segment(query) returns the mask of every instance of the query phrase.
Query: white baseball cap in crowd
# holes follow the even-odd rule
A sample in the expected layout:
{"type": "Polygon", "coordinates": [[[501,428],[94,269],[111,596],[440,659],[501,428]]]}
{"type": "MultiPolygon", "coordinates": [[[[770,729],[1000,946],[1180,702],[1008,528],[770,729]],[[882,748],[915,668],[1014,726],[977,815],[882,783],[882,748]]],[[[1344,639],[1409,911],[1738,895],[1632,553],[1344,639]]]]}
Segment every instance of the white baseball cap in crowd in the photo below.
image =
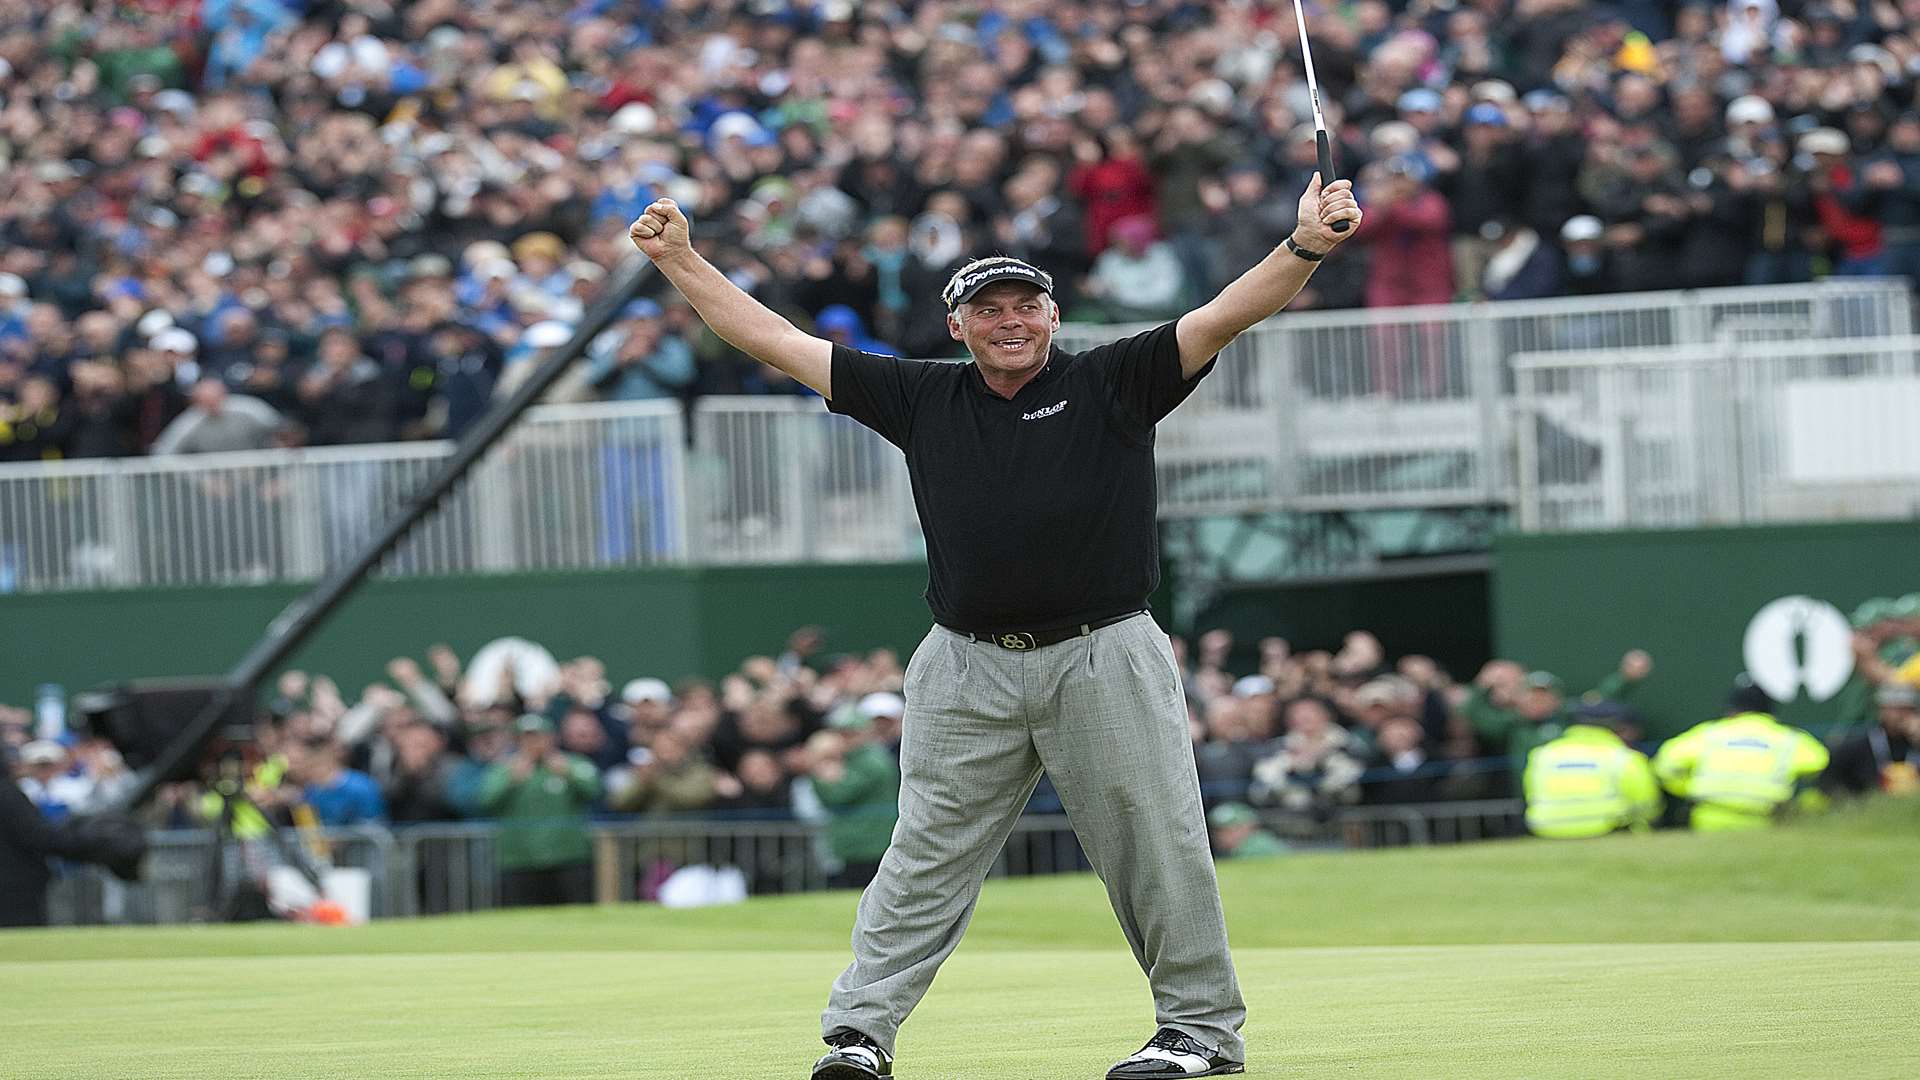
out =
{"type": "Polygon", "coordinates": [[[20,749],[20,761],[29,765],[59,763],[67,758],[67,750],[57,741],[43,739],[29,742],[20,749]]]}
{"type": "Polygon", "coordinates": [[[179,115],[192,115],[197,107],[195,98],[186,91],[178,89],[166,89],[155,94],[151,103],[155,108],[179,115]]]}
{"type": "Polygon", "coordinates": [[[658,117],[656,111],[649,105],[639,102],[630,102],[615,112],[610,119],[609,125],[612,130],[629,135],[645,135],[653,133],[658,125],[658,117]]]}
{"type": "Polygon", "coordinates": [[[1797,146],[1798,152],[1810,154],[1844,155],[1848,153],[1851,147],[1850,140],[1844,132],[1830,127],[1817,127],[1800,136],[1797,146]]]}
{"type": "Polygon", "coordinates": [[[1489,79],[1475,83],[1470,90],[1470,99],[1476,102],[1512,103],[1518,100],[1518,94],[1515,88],[1508,82],[1496,79],[1489,79]]]}
{"type": "Polygon", "coordinates": [[[1260,674],[1251,674],[1238,679],[1233,685],[1232,692],[1235,697],[1247,697],[1273,693],[1276,688],[1274,681],[1267,676],[1260,674]]]}
{"type": "Polygon", "coordinates": [[[510,251],[505,244],[495,240],[481,240],[468,245],[462,252],[461,263],[470,269],[498,261],[508,262],[509,273],[511,273],[510,251]]]}
{"type": "Polygon", "coordinates": [[[1775,113],[1771,104],[1765,99],[1756,95],[1747,95],[1733,99],[1727,107],[1725,115],[1726,123],[1730,125],[1745,123],[1769,124],[1775,120],[1775,113]]]}
{"type": "Polygon", "coordinates": [[[170,327],[155,335],[151,341],[151,347],[160,351],[192,355],[197,353],[198,342],[196,337],[188,331],[177,327],[170,327]]]}
{"type": "Polygon", "coordinates": [[[1354,693],[1354,702],[1361,707],[1380,706],[1389,706],[1397,703],[1402,699],[1398,688],[1393,684],[1382,679],[1377,679],[1361,685],[1354,693]]]}
{"type": "Polygon", "coordinates": [[[573,328],[566,323],[553,320],[548,320],[534,323],[522,334],[521,343],[531,348],[538,349],[552,348],[566,343],[573,335],[573,328]]]}
{"type": "Polygon", "coordinates": [[[18,275],[13,273],[0,273],[0,297],[13,298],[20,298],[26,296],[29,290],[26,281],[18,275]]]}
{"type": "Polygon", "coordinates": [[[747,113],[736,110],[724,113],[713,122],[709,129],[709,141],[716,146],[732,136],[748,140],[765,134],[765,129],[760,123],[747,113]]]}
{"type": "Polygon", "coordinates": [[[155,309],[142,315],[136,323],[136,329],[139,335],[149,341],[175,325],[175,321],[169,312],[163,309],[155,309]]]}
{"type": "Polygon", "coordinates": [[[621,700],[628,705],[635,705],[645,702],[668,704],[674,699],[671,690],[666,681],[656,678],[642,677],[631,680],[622,687],[621,700]]]}
{"type": "Polygon", "coordinates": [[[905,700],[898,694],[887,692],[873,692],[861,698],[858,704],[859,711],[871,718],[882,716],[897,718],[904,716],[905,700]]]}
{"type": "Polygon", "coordinates": [[[1578,215],[1564,223],[1560,232],[1561,241],[1569,243],[1598,240],[1604,232],[1604,225],[1597,217],[1590,215],[1578,215]]]}
{"type": "Polygon", "coordinates": [[[509,280],[516,275],[516,267],[509,259],[490,259],[472,267],[472,275],[480,281],[509,280]]]}

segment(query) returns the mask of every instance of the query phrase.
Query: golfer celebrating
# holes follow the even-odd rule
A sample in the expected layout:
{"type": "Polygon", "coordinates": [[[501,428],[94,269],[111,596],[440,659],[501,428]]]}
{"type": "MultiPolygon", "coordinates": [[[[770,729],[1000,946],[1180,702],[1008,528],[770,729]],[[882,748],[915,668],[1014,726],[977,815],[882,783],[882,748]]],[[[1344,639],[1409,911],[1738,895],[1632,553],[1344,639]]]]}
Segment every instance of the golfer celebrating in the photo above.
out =
{"type": "Polygon", "coordinates": [[[850,967],[834,982],[822,1032],[832,1050],[814,1066],[813,1080],[865,1080],[891,1076],[896,1033],[963,935],[985,877],[1045,768],[1152,986],[1159,1029],[1141,1051],[1111,1068],[1109,1078],[1202,1076],[1242,1072],[1244,1007],[1232,966],[1190,742],[1187,714],[1169,640],[1144,609],[1157,580],[1154,425],[1189,395],[1223,346],[1291,301],[1327,252],[1353,234],[1362,217],[1346,179],[1323,188],[1316,176],[1300,201],[1296,231],[1258,265],[1176,322],[1076,355],[1052,347],[1060,321],[1051,275],[1014,257],[985,257],[960,268],[944,289],[949,334],[972,354],[969,365],[905,360],[865,354],[806,334],[743,292],[691,248],[688,221],[672,200],[656,200],[630,227],[630,237],[723,340],[818,391],[832,409],[873,429],[904,451],[928,550],[933,626],[906,670],[899,820],[878,875],[860,899],[850,967]]]}

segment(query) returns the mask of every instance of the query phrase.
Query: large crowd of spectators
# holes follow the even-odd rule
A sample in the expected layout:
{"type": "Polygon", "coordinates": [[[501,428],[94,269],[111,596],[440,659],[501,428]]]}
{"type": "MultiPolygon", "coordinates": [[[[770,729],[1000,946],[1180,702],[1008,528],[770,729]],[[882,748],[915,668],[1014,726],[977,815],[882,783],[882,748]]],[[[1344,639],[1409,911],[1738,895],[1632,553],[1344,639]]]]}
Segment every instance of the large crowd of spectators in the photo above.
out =
{"type": "MultiPolygon", "coordinates": [[[[803,627],[778,654],[751,657],[719,681],[638,676],[616,682],[593,656],[558,662],[534,643],[504,638],[465,660],[437,644],[420,660],[396,657],[383,680],[350,695],[325,675],[288,671],[264,698],[243,788],[268,819],[281,825],[394,827],[472,819],[499,821],[503,897],[511,903],[588,898],[589,821],[629,815],[750,822],[803,821],[822,827],[822,859],[841,884],[863,885],[877,869],[896,818],[904,672],[894,652],[835,653],[817,630],[803,627]]],[[[1187,695],[1197,771],[1222,855],[1265,842],[1250,811],[1311,826],[1358,804],[1417,804],[1512,795],[1528,753],[1583,717],[1638,739],[1634,689],[1654,671],[1649,655],[1631,650],[1599,685],[1573,693],[1551,674],[1497,658],[1463,681],[1423,655],[1390,658],[1374,635],[1356,630],[1335,650],[1294,651],[1278,637],[1237,649],[1231,634],[1216,630],[1174,643],[1187,695]]],[[[1860,664],[1854,692],[1835,702],[1835,795],[1880,788],[1886,766],[1920,757],[1920,594],[1864,604],[1856,621],[1860,664]]],[[[112,747],[88,738],[34,739],[28,712],[0,707],[0,739],[28,796],[52,819],[66,814],[121,769],[112,747]]],[[[166,787],[144,814],[155,827],[201,827],[227,811],[207,786],[187,782],[166,787]]],[[[1057,812],[1059,805],[1043,782],[1029,809],[1057,812]]],[[[757,891],[780,887],[777,880],[754,880],[757,891]]]]}
{"type": "MultiPolygon", "coordinates": [[[[565,340],[626,248],[623,225],[655,196],[674,196],[692,213],[700,246],[743,288],[827,336],[908,356],[950,354],[937,292],[956,262],[990,249],[1023,255],[1054,271],[1069,319],[1158,319],[1174,314],[1248,267],[1286,235],[1315,155],[1289,5],[1228,0],[1130,0],[1126,3],[939,0],[0,0],[0,461],[240,449],[459,435],[538,350],[565,340]]],[[[1361,0],[1307,5],[1340,168],[1356,176],[1369,219],[1357,241],[1322,269],[1294,306],[1328,308],[1800,280],[1823,274],[1915,273],[1920,259],[1920,119],[1913,111],[1920,0],[1748,0],[1685,4],[1556,0],[1361,0]]],[[[647,400],[710,393],[805,393],[705,334],[686,307],[665,297],[628,309],[561,395],[647,400]]]]}

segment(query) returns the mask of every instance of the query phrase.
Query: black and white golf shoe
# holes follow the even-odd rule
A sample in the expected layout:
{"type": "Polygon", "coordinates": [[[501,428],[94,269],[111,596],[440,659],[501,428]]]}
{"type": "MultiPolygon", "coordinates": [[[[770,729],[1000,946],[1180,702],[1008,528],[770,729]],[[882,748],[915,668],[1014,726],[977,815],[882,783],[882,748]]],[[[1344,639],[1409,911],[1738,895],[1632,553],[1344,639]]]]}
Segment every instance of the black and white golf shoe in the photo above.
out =
{"type": "Polygon", "coordinates": [[[1138,1078],[1166,1078],[1211,1076],[1244,1073],[1244,1063],[1225,1058],[1214,1048],[1175,1028],[1163,1027],[1139,1052],[1115,1065],[1107,1074],[1108,1080],[1134,1080],[1138,1078]]]}
{"type": "Polygon", "coordinates": [[[811,1075],[811,1080],[879,1080],[892,1077],[892,1060],[885,1050],[867,1036],[855,1031],[842,1031],[826,1040],[833,1050],[818,1060],[811,1075]]]}

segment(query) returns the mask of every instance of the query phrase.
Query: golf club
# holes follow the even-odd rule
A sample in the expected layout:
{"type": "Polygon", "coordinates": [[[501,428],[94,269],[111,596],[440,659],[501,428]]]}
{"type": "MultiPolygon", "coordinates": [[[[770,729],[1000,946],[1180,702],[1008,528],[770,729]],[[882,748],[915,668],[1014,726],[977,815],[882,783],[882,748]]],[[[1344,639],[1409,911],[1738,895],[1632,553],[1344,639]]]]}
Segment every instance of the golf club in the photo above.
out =
{"type": "MultiPolygon", "coordinates": [[[[1293,0],[1307,84],[1309,89],[1313,122],[1315,127],[1319,171],[1324,189],[1335,180],[1332,160],[1330,140],[1321,105],[1301,0],[1293,0]]],[[[1332,223],[1333,232],[1346,232],[1351,225],[1347,220],[1332,223]]]]}

